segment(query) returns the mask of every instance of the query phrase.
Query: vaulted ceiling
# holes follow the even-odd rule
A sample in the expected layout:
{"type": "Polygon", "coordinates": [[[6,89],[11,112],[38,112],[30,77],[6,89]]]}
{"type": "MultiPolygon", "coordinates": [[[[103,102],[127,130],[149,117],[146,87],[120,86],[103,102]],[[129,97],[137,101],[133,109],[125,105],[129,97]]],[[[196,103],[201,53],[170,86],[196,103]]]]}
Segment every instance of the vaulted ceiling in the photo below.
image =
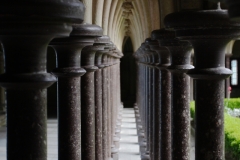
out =
{"type": "Polygon", "coordinates": [[[111,39],[117,46],[121,50],[125,35],[131,37],[135,51],[145,39],[150,36],[151,31],[155,29],[160,29],[159,5],[158,0],[82,0],[86,7],[85,18],[86,23],[96,24],[102,27],[104,31],[104,35],[108,35],[111,39]]]}
{"type": "Polygon", "coordinates": [[[150,36],[151,31],[157,29],[164,27],[163,22],[164,17],[168,14],[176,11],[190,9],[201,9],[212,8],[208,6],[213,6],[215,2],[208,0],[79,0],[84,3],[86,8],[85,17],[85,23],[96,24],[102,27],[104,31],[104,35],[108,35],[111,39],[117,46],[117,48],[121,50],[126,36],[131,38],[133,45],[134,51],[136,51],[143,41],[150,36]]]}

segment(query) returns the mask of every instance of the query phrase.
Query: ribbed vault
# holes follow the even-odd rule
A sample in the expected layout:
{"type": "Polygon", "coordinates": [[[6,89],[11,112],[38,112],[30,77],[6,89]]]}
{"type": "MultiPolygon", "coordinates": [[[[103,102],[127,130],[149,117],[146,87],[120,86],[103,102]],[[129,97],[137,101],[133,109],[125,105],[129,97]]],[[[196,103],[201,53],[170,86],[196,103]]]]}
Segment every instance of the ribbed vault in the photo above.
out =
{"type": "Polygon", "coordinates": [[[138,50],[137,49],[145,39],[149,37],[152,30],[160,28],[159,5],[158,0],[82,0],[86,7],[85,18],[86,23],[96,24],[100,26],[104,29],[104,34],[109,36],[113,42],[117,45],[117,48],[121,50],[124,38],[127,36],[131,37],[133,45],[134,51],[138,50]]]}

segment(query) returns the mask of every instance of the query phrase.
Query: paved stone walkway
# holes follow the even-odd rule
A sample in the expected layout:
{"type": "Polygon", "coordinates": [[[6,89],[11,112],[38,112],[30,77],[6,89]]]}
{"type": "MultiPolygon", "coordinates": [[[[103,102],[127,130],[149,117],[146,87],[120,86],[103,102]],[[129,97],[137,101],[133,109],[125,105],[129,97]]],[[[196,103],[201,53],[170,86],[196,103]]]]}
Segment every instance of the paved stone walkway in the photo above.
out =
{"type": "Polygon", "coordinates": [[[131,108],[125,108],[123,109],[122,118],[121,136],[120,143],[119,156],[119,160],[140,160],[139,146],[138,141],[136,125],[135,114],[133,109],[131,108]]]}
{"type": "MultiPolygon", "coordinates": [[[[119,160],[140,160],[139,147],[138,148],[137,137],[136,126],[135,122],[135,118],[133,109],[124,109],[123,112],[123,118],[122,123],[121,136],[119,154],[119,160]]],[[[47,134],[48,140],[48,160],[57,160],[57,120],[55,119],[52,119],[48,120],[47,134]]],[[[0,130],[0,160],[6,160],[6,127],[1,127],[0,130]]]]}
{"type": "MultiPolygon", "coordinates": [[[[134,110],[129,108],[123,108],[122,121],[121,136],[120,143],[119,156],[119,160],[140,160],[140,155],[139,150],[138,139],[137,134],[135,117],[134,110]]],[[[49,120],[48,121],[48,126],[47,130],[48,136],[48,160],[57,160],[57,120],[55,119],[51,119],[49,120]]],[[[0,130],[0,160],[6,160],[6,127],[1,127],[0,130]]],[[[191,160],[195,160],[194,151],[194,138],[192,135],[191,140],[191,160]]]]}

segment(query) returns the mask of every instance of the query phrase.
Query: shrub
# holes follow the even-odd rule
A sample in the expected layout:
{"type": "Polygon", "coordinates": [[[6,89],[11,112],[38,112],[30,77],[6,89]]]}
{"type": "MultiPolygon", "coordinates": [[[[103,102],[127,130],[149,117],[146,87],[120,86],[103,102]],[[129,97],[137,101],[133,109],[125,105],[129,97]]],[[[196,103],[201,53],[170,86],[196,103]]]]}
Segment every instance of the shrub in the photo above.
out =
{"type": "Polygon", "coordinates": [[[226,152],[230,152],[234,158],[238,158],[239,160],[240,154],[240,129],[239,131],[240,125],[240,119],[235,117],[233,117],[225,113],[225,118],[224,123],[225,121],[225,128],[224,126],[225,132],[225,148],[226,152]]]}
{"type": "Polygon", "coordinates": [[[228,99],[224,99],[224,106],[225,106],[233,110],[234,109],[240,109],[240,98],[232,98],[228,99]]]}

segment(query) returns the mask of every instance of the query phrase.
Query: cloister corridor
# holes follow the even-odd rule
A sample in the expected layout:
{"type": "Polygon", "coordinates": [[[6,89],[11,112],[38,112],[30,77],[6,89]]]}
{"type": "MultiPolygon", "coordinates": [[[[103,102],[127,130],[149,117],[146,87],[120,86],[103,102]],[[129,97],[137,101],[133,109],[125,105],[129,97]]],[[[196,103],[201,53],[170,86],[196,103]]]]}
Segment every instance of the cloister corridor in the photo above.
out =
{"type": "Polygon", "coordinates": [[[226,160],[239,160],[240,154],[239,137],[231,133],[238,133],[238,117],[229,116],[226,112],[225,100],[240,98],[239,64],[240,56],[240,0],[20,0],[0,0],[0,160],[226,160]],[[232,119],[231,124],[225,122],[226,117],[232,119]],[[226,125],[230,125],[230,131],[226,132],[226,125]]]}

